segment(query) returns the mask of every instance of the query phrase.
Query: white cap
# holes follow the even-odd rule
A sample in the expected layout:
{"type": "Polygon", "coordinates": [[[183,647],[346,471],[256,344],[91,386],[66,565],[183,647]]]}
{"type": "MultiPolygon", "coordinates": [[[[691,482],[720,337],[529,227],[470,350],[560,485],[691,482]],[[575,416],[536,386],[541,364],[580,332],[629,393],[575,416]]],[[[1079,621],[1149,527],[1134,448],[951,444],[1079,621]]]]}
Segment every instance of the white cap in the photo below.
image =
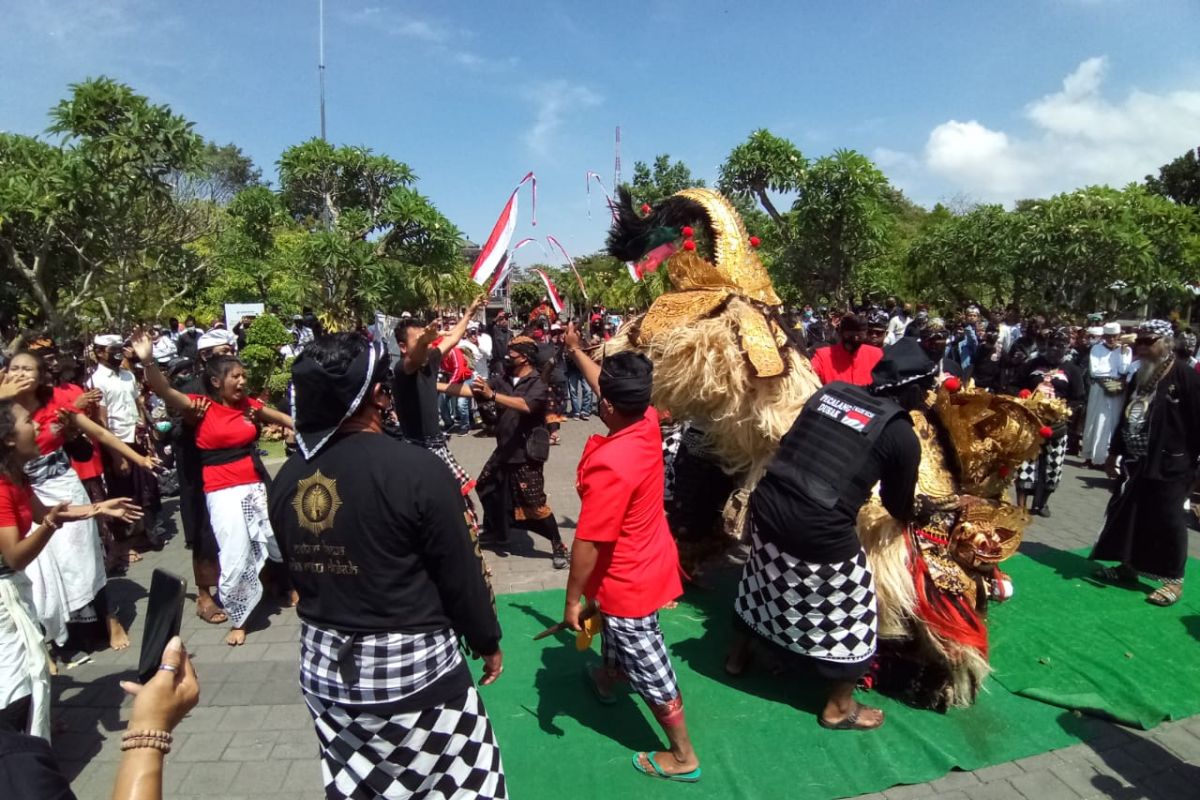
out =
{"type": "Polygon", "coordinates": [[[1086,333],[1090,336],[1100,336],[1104,334],[1104,329],[1098,326],[1094,326],[1086,328],[1086,333]]]}
{"type": "Polygon", "coordinates": [[[563,330],[562,326],[557,322],[550,325],[550,331],[554,332],[555,331],[559,331],[563,330]]]}
{"type": "Polygon", "coordinates": [[[122,338],[115,334],[101,334],[94,337],[93,345],[100,347],[118,347],[122,346],[123,342],[122,338]]]}
{"type": "Polygon", "coordinates": [[[1120,335],[1122,331],[1121,325],[1116,322],[1111,322],[1104,325],[1102,329],[1102,335],[1120,335]]]}
{"type": "Polygon", "coordinates": [[[227,330],[214,328],[201,335],[197,342],[197,350],[199,351],[225,345],[236,347],[237,341],[236,335],[227,330]]]}

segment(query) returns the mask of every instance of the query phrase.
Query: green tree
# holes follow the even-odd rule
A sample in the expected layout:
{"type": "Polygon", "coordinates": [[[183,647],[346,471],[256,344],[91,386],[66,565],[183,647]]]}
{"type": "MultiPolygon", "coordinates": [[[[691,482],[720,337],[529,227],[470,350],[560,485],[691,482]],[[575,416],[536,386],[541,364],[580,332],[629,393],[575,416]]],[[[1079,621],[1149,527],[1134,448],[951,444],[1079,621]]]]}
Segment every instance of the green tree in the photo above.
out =
{"type": "Polygon", "coordinates": [[[672,162],[669,154],[661,154],[655,157],[652,167],[641,161],[635,163],[632,181],[630,187],[635,205],[639,206],[644,203],[652,205],[684,189],[705,186],[704,181],[693,177],[690,168],[682,161],[672,162]]]}
{"type": "Polygon", "coordinates": [[[1145,180],[1148,188],[1154,193],[1167,198],[1179,204],[1200,209],[1200,146],[1194,150],[1190,150],[1159,169],[1159,174],[1155,176],[1147,175],[1145,180]]]}
{"type": "Polygon", "coordinates": [[[774,135],[764,128],[751,133],[747,141],[733,148],[720,170],[718,186],[724,194],[754,198],[776,224],[786,229],[783,216],[776,208],[768,193],[791,193],[799,190],[808,165],[801,151],[790,141],[774,135]]]}
{"type": "Polygon", "coordinates": [[[315,138],[285,150],[280,159],[280,200],[292,219],[309,233],[297,249],[293,267],[304,279],[306,302],[324,309],[332,326],[345,328],[370,315],[377,308],[432,304],[461,299],[468,288],[462,277],[467,268],[461,257],[461,233],[428,199],[411,187],[417,178],[407,165],[360,147],[336,147],[315,138]]]}
{"type": "Polygon", "coordinates": [[[22,285],[34,314],[60,333],[79,324],[81,315],[97,315],[120,326],[128,323],[140,301],[160,294],[203,267],[187,249],[210,229],[213,217],[206,207],[177,201],[171,177],[192,171],[200,161],[203,141],[192,131],[192,124],[163,105],[155,105],[128,87],[103,77],[71,86],[71,95],[52,110],[49,132],[62,138],[56,146],[33,137],[0,134],[0,250],[5,271],[22,285]]]}
{"type": "MultiPolygon", "coordinates": [[[[279,351],[282,346],[292,341],[292,336],[278,318],[270,314],[265,314],[257,317],[246,332],[247,345],[238,355],[246,365],[247,379],[252,392],[257,394],[280,382],[275,375],[283,369],[283,359],[279,351]]],[[[282,382],[286,387],[286,379],[282,382]]]]}

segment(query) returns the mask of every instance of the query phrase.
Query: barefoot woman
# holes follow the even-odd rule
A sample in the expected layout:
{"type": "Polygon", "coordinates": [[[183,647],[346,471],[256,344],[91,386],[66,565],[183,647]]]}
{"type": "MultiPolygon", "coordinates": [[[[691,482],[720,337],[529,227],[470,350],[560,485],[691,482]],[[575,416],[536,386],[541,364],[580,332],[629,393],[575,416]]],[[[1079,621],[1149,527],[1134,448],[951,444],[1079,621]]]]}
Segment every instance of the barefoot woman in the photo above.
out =
{"type": "MultiPolygon", "coordinates": [[[[67,641],[67,621],[93,618],[106,626],[109,646],[119,650],[129,646],[128,636],[108,602],[102,544],[96,520],[89,518],[65,523],[50,545],[28,570],[39,618],[49,638],[61,645],[67,641]]],[[[158,466],[157,459],[139,454],[72,404],[65,405],[55,400],[51,378],[40,356],[23,351],[12,358],[9,368],[10,374],[32,378],[33,384],[16,396],[15,400],[39,427],[37,440],[40,456],[24,466],[38,500],[49,507],[64,502],[83,506],[91,501],[64,450],[66,428],[72,425],[92,440],[145,469],[152,470],[158,466]]]]}
{"type": "Polygon", "coordinates": [[[203,375],[206,395],[187,395],[173,388],[152,360],[152,341],[141,332],[132,343],[152,390],[172,408],[196,419],[196,443],[201,452],[205,496],[213,531],[218,542],[220,571],[218,595],[234,627],[225,641],[232,646],[244,644],[246,621],[263,596],[263,587],[259,575],[267,560],[281,562],[281,556],[267,516],[266,473],[257,457],[258,420],[292,428],[291,418],[247,396],[244,365],[235,356],[218,356],[206,362],[203,375]]]}
{"type": "Polygon", "coordinates": [[[0,401],[0,731],[29,733],[48,739],[50,687],[48,664],[32,604],[32,585],[24,572],[55,539],[67,533],[67,527],[100,515],[131,521],[140,517],[140,512],[124,497],[97,504],[71,505],[64,501],[49,508],[39,500],[23,468],[40,457],[38,426],[22,405],[9,401],[0,401]]]}

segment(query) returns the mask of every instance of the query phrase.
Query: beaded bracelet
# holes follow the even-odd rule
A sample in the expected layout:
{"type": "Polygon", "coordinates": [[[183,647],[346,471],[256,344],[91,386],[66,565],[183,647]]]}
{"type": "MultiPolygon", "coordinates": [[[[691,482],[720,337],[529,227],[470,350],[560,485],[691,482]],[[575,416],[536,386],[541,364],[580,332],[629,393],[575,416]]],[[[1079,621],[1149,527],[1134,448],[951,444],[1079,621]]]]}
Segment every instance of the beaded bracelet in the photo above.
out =
{"type": "Polygon", "coordinates": [[[121,747],[122,751],[145,748],[156,749],[166,754],[170,752],[173,739],[172,734],[166,731],[156,730],[144,730],[142,731],[127,731],[123,734],[121,747]]]}

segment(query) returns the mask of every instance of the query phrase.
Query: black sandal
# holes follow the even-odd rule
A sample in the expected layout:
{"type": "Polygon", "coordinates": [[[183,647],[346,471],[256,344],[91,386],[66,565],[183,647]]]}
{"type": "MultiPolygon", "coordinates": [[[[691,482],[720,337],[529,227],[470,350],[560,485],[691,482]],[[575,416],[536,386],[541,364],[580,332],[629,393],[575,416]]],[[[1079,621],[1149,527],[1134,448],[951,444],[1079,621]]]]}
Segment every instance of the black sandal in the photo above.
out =
{"type": "Polygon", "coordinates": [[[1104,582],[1129,585],[1137,583],[1139,578],[1137,571],[1125,563],[1115,567],[1104,567],[1094,573],[1095,578],[1104,582]]]}

